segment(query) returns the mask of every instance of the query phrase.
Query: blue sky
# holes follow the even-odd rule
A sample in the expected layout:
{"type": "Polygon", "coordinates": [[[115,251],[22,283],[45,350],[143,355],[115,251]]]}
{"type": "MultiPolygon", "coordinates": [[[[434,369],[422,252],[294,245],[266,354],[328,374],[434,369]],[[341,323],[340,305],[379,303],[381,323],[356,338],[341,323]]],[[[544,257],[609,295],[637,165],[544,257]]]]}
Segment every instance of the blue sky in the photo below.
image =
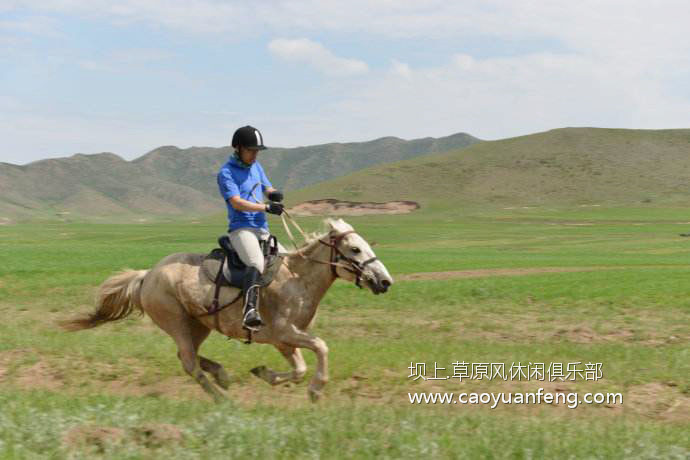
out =
{"type": "Polygon", "coordinates": [[[639,128],[687,128],[690,109],[690,9],[685,2],[591,1],[436,1],[266,1],[256,2],[201,0],[0,0],[0,136],[3,140],[0,161],[22,164],[42,158],[109,151],[131,160],[160,145],[195,146],[226,146],[235,127],[250,123],[262,130],[268,146],[291,146],[366,140],[391,135],[406,139],[466,132],[485,139],[509,137],[566,126],[589,126],[639,128]]]}

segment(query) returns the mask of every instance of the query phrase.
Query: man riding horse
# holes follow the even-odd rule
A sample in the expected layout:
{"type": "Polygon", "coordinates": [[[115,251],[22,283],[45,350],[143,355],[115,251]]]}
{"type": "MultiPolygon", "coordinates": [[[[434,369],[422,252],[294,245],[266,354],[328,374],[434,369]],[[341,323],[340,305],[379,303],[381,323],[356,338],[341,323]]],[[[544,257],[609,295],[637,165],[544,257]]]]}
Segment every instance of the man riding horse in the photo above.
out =
{"type": "MultiPolygon", "coordinates": [[[[264,255],[262,248],[270,236],[265,212],[280,215],[283,211],[283,194],[273,187],[257,158],[259,150],[264,150],[263,137],[257,128],[247,125],[236,130],[230,142],[235,151],[217,173],[217,181],[221,195],[226,203],[229,223],[228,232],[231,244],[246,267],[243,286],[244,302],[243,327],[256,332],[263,324],[257,306],[260,287],[258,281],[264,270],[264,255]],[[266,205],[260,199],[265,192],[269,201],[266,205]]],[[[279,243],[279,251],[285,251],[279,243]]]]}
{"type": "Polygon", "coordinates": [[[257,151],[264,148],[261,133],[249,125],[237,130],[232,142],[235,153],[218,173],[219,189],[228,206],[229,236],[232,245],[247,267],[244,284],[244,311],[240,303],[241,291],[235,287],[218,290],[217,282],[203,274],[202,266],[207,257],[205,253],[175,253],[164,257],[149,269],[125,269],[105,280],[98,288],[95,310],[88,315],[60,321],[61,328],[72,331],[91,328],[125,318],[136,310],[147,314],[153,322],[170,336],[177,346],[177,355],[185,371],[217,402],[227,397],[205,375],[210,374],[218,387],[228,390],[231,379],[222,365],[200,354],[199,349],[213,329],[229,338],[246,338],[246,327],[260,328],[252,337],[255,342],[274,345],[291,365],[288,372],[279,372],[265,366],[258,366],[250,370],[253,374],[272,385],[302,381],[308,368],[300,349],[309,349],[316,354],[316,370],[306,391],[313,402],[319,399],[328,380],[328,348],[325,341],[308,330],[324,296],[337,278],[348,281],[375,294],[385,293],[393,283],[393,278],[366,240],[349,224],[342,219],[324,218],[325,231],[308,235],[303,233],[306,243],[287,253],[278,243],[278,250],[284,254],[272,280],[262,288],[261,296],[266,305],[258,305],[257,277],[264,269],[264,260],[260,245],[269,235],[265,213],[282,214],[282,194],[272,186],[256,159],[257,151]],[[209,307],[217,294],[222,307],[211,313],[209,307]],[[262,204],[259,198],[263,192],[269,195],[269,204],[262,204]],[[257,194],[251,192],[260,186],[257,194]]]}

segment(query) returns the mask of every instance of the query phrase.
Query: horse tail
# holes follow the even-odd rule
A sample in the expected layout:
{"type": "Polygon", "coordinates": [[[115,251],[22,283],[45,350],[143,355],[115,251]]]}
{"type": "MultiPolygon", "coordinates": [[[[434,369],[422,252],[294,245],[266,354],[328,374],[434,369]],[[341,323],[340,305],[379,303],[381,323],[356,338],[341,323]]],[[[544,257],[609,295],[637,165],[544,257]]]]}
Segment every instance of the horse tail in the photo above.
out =
{"type": "Polygon", "coordinates": [[[68,331],[74,331],[96,327],[108,322],[122,319],[130,315],[136,307],[143,316],[140,293],[142,282],[149,270],[139,270],[125,269],[105,280],[99,287],[96,294],[96,310],[87,316],[64,320],[58,322],[61,327],[68,331]]]}

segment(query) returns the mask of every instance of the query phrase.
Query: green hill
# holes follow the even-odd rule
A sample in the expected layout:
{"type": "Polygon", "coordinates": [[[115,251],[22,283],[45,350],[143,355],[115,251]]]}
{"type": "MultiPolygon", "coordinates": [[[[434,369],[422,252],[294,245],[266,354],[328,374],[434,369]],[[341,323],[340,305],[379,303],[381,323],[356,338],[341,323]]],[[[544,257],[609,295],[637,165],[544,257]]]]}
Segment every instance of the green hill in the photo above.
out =
{"type": "MultiPolygon", "coordinates": [[[[463,133],[435,139],[430,137],[408,141],[393,137],[386,137],[366,142],[333,143],[293,148],[270,148],[260,153],[259,159],[274,185],[285,190],[292,190],[333,178],[374,165],[394,161],[409,159],[420,155],[460,149],[478,142],[478,139],[463,133]]],[[[215,181],[215,174],[231,153],[230,147],[218,148],[193,147],[188,149],[182,149],[172,146],[164,146],[150,152],[131,162],[143,171],[176,183],[185,185],[215,197],[218,193],[215,181]]]]}
{"type": "MultiPolygon", "coordinates": [[[[0,162],[0,222],[26,217],[53,217],[57,215],[96,216],[107,218],[140,214],[155,215],[202,215],[220,211],[222,207],[216,184],[216,173],[231,153],[231,148],[194,147],[183,149],[164,145],[132,161],[127,161],[112,153],[104,153],[89,155],[77,154],[67,158],[47,159],[20,166],[0,162]]],[[[406,159],[431,152],[440,152],[457,149],[479,142],[476,138],[462,133],[438,139],[428,138],[407,141],[391,137],[356,143],[336,143],[294,148],[271,148],[261,153],[260,160],[275,186],[289,190],[326,180],[380,163],[406,159]]]]}
{"type": "Polygon", "coordinates": [[[362,201],[412,200],[420,203],[422,207],[446,208],[451,200],[463,206],[480,205],[522,206],[592,204],[690,203],[688,180],[690,176],[690,130],[634,130],[587,128],[564,128],[546,132],[501,140],[483,142],[464,149],[445,153],[420,156],[413,159],[375,166],[333,180],[310,186],[289,195],[288,205],[320,197],[362,201]]]}

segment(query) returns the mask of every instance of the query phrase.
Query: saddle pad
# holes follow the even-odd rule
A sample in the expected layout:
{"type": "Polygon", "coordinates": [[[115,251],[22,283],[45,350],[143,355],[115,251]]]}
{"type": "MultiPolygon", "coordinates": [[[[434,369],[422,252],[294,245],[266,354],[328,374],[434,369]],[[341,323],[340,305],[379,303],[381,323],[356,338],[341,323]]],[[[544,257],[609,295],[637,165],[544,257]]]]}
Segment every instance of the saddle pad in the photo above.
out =
{"type": "MultiPolygon", "coordinates": [[[[258,280],[261,287],[269,285],[273,281],[274,276],[281,264],[282,260],[282,256],[270,255],[264,259],[264,271],[258,280]]],[[[232,285],[242,288],[241,282],[242,276],[238,276],[236,268],[230,267],[228,265],[228,260],[226,259],[223,265],[223,275],[228,285],[232,285]],[[231,281],[237,281],[234,283],[231,281]]],[[[243,267],[241,273],[245,272],[243,267]]]]}
{"type": "MultiPolygon", "coordinates": [[[[220,248],[215,248],[209,254],[205,255],[201,265],[201,271],[210,281],[214,282],[224,256],[224,251],[220,248]]],[[[270,256],[265,259],[265,270],[259,280],[261,287],[266,286],[272,282],[274,276],[282,262],[283,256],[278,255],[276,256],[270,256]]],[[[226,259],[223,265],[223,276],[221,280],[221,284],[227,286],[232,286],[242,288],[241,283],[231,284],[232,276],[231,271],[238,272],[235,270],[229,270],[226,259]]],[[[235,279],[242,279],[236,273],[235,279]]]]}
{"type": "Polygon", "coordinates": [[[220,262],[224,259],[224,255],[223,250],[219,248],[215,248],[209,253],[205,255],[202,261],[201,266],[201,271],[205,277],[207,277],[210,281],[214,281],[220,267],[220,262]]]}

